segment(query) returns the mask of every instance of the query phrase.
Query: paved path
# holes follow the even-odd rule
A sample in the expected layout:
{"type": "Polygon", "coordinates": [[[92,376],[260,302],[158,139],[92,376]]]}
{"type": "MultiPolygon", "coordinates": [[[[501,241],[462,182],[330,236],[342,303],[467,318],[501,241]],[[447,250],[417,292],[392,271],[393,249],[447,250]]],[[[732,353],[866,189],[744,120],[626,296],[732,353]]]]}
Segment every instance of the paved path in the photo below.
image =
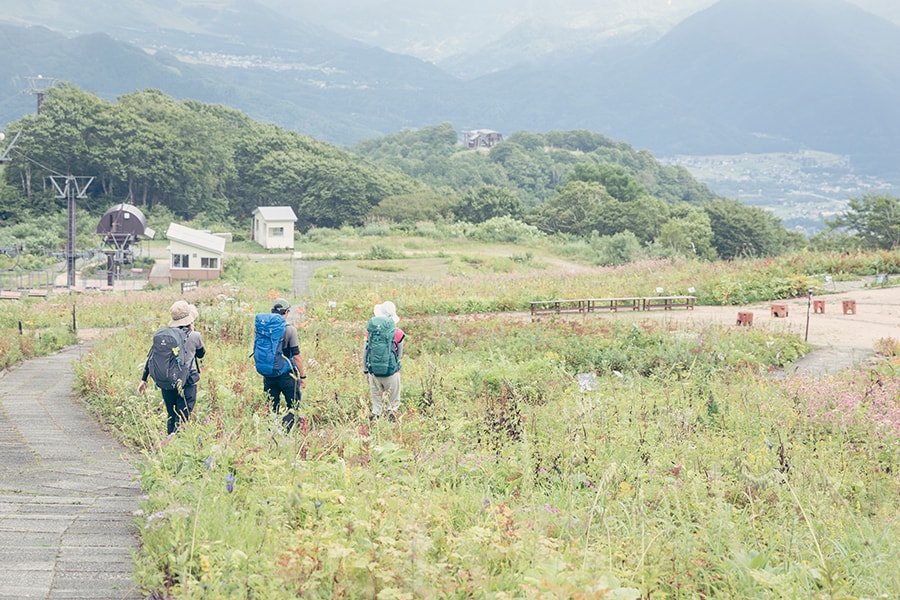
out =
{"type": "Polygon", "coordinates": [[[138,507],[140,489],[125,449],[109,435],[100,430],[73,392],[74,375],[73,362],[84,356],[89,348],[83,344],[47,357],[32,359],[0,375],[0,599],[102,599],[141,598],[132,581],[132,554],[138,544],[131,513],[138,507]]]}
{"type": "Polygon", "coordinates": [[[309,283],[318,268],[331,264],[334,261],[306,260],[293,260],[293,287],[292,291],[293,295],[298,301],[306,295],[309,283]]]}

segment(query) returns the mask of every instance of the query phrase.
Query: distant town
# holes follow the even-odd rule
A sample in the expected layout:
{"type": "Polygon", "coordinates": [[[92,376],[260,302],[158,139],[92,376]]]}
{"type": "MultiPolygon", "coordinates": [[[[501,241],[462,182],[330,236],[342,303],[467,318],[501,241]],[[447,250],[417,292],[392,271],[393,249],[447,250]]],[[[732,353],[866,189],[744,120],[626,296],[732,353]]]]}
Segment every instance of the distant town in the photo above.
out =
{"type": "Polygon", "coordinates": [[[783,221],[786,226],[808,235],[813,234],[825,227],[824,219],[844,211],[849,199],[874,194],[898,195],[900,184],[857,172],[847,157],[822,152],[806,151],[796,153],[780,153],[702,156],[678,156],[658,159],[665,164],[683,166],[696,178],[709,186],[717,194],[769,210],[783,221]]]}

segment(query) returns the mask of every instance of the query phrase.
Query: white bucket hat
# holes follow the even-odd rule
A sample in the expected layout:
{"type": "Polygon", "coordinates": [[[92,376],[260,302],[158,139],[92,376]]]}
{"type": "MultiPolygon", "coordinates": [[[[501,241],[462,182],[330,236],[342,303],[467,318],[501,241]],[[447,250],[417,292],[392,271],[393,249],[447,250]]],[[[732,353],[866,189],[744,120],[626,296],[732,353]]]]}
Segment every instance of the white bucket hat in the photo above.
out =
{"type": "Polygon", "coordinates": [[[395,325],[400,319],[396,312],[396,308],[393,302],[387,301],[374,306],[373,313],[376,317],[385,317],[390,318],[394,321],[395,325]]]}
{"type": "Polygon", "coordinates": [[[169,327],[176,327],[189,325],[194,322],[198,315],[198,309],[194,305],[182,300],[177,300],[170,308],[170,313],[171,319],[169,323],[169,327]]]}

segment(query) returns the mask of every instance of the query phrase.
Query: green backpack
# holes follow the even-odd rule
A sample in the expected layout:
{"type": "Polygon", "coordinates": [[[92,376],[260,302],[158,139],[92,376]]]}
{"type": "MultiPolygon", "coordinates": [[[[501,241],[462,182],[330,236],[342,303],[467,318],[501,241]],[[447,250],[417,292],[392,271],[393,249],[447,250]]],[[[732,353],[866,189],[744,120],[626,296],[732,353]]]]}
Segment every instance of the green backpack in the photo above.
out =
{"type": "Polygon", "coordinates": [[[397,355],[396,326],[392,319],[385,317],[373,317],[368,320],[367,329],[368,337],[367,341],[368,351],[366,357],[366,370],[376,376],[381,377],[387,377],[397,372],[400,368],[400,362],[397,355]]]}

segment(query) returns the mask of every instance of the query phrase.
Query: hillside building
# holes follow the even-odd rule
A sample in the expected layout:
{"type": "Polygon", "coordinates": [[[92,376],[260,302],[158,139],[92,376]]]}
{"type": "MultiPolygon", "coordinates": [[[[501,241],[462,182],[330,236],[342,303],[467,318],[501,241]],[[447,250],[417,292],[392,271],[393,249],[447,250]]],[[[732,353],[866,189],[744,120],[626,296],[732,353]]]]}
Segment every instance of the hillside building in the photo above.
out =
{"type": "Polygon", "coordinates": [[[257,207],[252,214],[252,224],[251,239],[267,249],[294,249],[294,226],[297,218],[292,208],[287,206],[277,207],[257,207]]]}
{"type": "Polygon", "coordinates": [[[485,148],[490,148],[503,141],[503,136],[498,132],[486,129],[479,129],[477,130],[466,130],[462,132],[463,136],[463,142],[466,147],[470,149],[485,148]]]}
{"type": "Polygon", "coordinates": [[[171,222],[165,236],[169,240],[168,250],[170,259],[168,265],[157,261],[149,278],[152,284],[167,284],[177,280],[209,280],[221,278],[226,241],[224,237],[191,228],[171,222]]]}

